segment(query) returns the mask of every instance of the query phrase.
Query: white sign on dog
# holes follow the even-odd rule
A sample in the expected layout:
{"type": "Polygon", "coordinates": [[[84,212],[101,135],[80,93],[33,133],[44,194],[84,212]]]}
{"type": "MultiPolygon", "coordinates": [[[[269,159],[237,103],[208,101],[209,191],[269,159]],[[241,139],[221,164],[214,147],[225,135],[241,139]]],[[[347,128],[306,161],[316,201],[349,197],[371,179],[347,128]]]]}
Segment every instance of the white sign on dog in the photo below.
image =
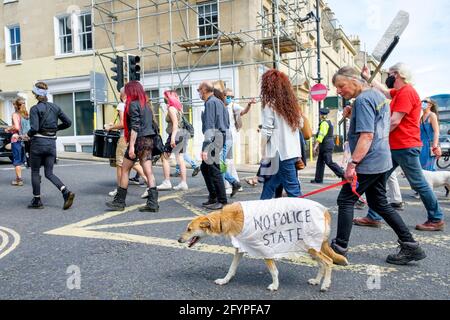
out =
{"type": "Polygon", "coordinates": [[[294,253],[306,252],[310,249],[314,249],[320,251],[324,238],[325,228],[325,220],[324,215],[326,208],[316,202],[304,199],[294,198],[285,198],[277,200],[241,202],[244,214],[244,224],[242,232],[232,239],[233,246],[253,257],[262,258],[286,258],[290,256],[294,253]]]}

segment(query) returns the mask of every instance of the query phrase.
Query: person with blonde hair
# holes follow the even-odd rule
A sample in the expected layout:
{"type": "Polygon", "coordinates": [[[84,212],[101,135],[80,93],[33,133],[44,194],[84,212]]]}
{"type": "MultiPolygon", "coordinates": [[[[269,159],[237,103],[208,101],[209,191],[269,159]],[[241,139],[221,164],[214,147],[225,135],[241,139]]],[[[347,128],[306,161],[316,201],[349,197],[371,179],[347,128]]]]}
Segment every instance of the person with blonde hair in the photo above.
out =
{"type": "Polygon", "coordinates": [[[41,199],[40,186],[41,182],[40,171],[41,166],[44,165],[45,177],[51,182],[61,191],[64,201],[63,210],[67,210],[72,206],[75,194],[69,190],[66,186],[53,172],[53,168],[56,158],[56,146],[57,132],[69,128],[72,123],[70,119],[61,109],[58,105],[48,102],[47,94],[48,86],[43,82],[39,82],[34,85],[32,91],[38,103],[30,109],[30,129],[27,134],[31,141],[31,148],[30,155],[32,175],[33,199],[28,208],[33,209],[42,209],[43,205],[41,199]]]}
{"type": "Polygon", "coordinates": [[[25,100],[19,96],[13,103],[15,111],[12,115],[12,126],[8,127],[5,131],[12,133],[11,143],[11,147],[13,155],[13,165],[15,169],[16,177],[11,183],[14,186],[23,186],[22,171],[22,166],[25,162],[25,152],[23,144],[21,140],[23,133],[22,123],[24,123],[24,119],[28,120],[28,113],[25,104],[25,100]]]}

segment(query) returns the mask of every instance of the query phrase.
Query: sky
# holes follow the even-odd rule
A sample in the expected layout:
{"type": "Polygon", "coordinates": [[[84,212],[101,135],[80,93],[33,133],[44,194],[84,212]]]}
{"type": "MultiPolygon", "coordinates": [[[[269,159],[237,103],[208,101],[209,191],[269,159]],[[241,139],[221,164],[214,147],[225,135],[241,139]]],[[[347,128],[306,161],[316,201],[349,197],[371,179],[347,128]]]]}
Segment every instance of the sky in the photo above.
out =
{"type": "Polygon", "coordinates": [[[372,53],[399,10],[407,11],[410,15],[410,21],[397,46],[385,65],[386,69],[398,62],[404,62],[412,68],[414,76],[414,86],[422,98],[437,94],[450,94],[450,0],[430,0],[426,1],[412,0],[325,0],[334,12],[347,35],[358,35],[361,40],[362,49],[366,46],[367,52],[372,53]]]}

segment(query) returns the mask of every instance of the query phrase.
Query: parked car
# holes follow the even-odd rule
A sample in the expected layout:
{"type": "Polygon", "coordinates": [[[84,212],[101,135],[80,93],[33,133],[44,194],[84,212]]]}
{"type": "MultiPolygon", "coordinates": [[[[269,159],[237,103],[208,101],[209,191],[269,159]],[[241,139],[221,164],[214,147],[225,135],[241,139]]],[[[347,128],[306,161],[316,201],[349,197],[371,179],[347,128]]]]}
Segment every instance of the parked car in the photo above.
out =
{"type": "Polygon", "coordinates": [[[5,132],[5,129],[9,126],[4,121],[0,119],[0,157],[7,157],[12,161],[11,140],[12,133],[5,132]]]}

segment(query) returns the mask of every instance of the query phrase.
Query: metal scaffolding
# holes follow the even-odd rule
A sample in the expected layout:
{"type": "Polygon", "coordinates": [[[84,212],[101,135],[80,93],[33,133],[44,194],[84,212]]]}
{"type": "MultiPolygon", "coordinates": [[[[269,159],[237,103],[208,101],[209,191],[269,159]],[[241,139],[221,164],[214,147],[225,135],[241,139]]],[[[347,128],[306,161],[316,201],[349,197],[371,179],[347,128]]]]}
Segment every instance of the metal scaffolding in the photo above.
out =
{"type": "MultiPolygon", "coordinates": [[[[141,80],[145,79],[147,73],[158,77],[158,88],[161,83],[160,78],[164,75],[170,75],[171,88],[183,90],[187,86],[191,85],[190,75],[197,70],[217,70],[217,80],[221,80],[222,68],[236,68],[256,65],[279,68],[287,72],[294,86],[299,90],[308,90],[311,77],[311,66],[307,61],[317,53],[310,42],[305,40],[305,36],[315,30],[314,21],[301,22],[303,11],[308,12],[313,8],[309,0],[259,0],[259,9],[256,26],[248,30],[238,30],[224,31],[221,27],[222,11],[225,7],[229,15],[225,18],[232,22],[235,15],[233,3],[248,0],[213,0],[206,3],[216,5],[218,21],[211,21],[207,14],[199,12],[198,6],[205,3],[191,0],[91,0],[93,27],[94,55],[93,60],[95,71],[100,65],[108,80],[111,90],[116,91],[110,80],[110,72],[104,62],[118,55],[132,54],[141,56],[142,65],[141,80]],[[198,34],[192,35],[191,23],[197,24],[199,18],[213,29],[213,36],[202,37],[198,34]],[[261,52],[246,61],[237,58],[238,52],[247,46],[261,47],[261,52]],[[96,41],[103,33],[108,41],[108,47],[96,45],[96,41]],[[162,39],[161,24],[168,25],[169,38],[162,39]],[[182,35],[174,35],[174,24],[182,25],[182,35]],[[131,24],[133,28],[126,28],[126,34],[120,34],[118,30],[126,24],[131,24]],[[157,25],[155,30],[143,29],[152,23],[157,25]],[[213,56],[216,63],[209,64],[204,61],[213,56]],[[133,44],[122,40],[134,38],[133,44]],[[179,56],[184,57],[181,64],[179,56]]],[[[189,94],[182,92],[181,97],[182,101],[192,104],[196,102],[189,94]]],[[[240,101],[253,98],[241,95],[240,101]]]]}

